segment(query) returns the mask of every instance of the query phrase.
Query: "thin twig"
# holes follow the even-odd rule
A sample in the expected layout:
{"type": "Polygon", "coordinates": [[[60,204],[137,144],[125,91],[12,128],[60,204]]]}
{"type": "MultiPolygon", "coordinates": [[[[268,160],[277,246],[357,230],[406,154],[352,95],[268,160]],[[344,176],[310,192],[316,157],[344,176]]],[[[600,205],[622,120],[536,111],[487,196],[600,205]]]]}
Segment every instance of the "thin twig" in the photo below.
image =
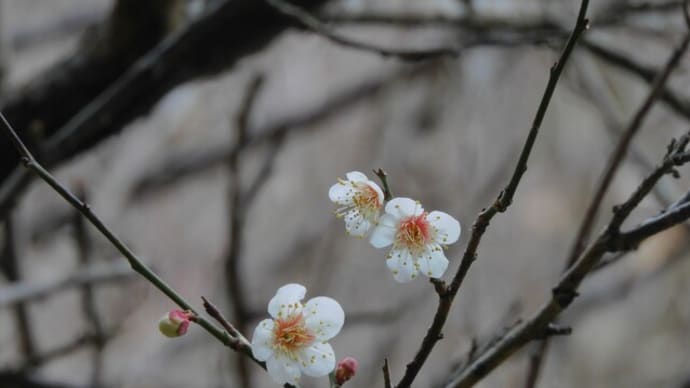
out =
{"type": "Polygon", "coordinates": [[[384,379],[384,388],[392,388],[391,381],[390,370],[389,365],[388,358],[384,358],[384,363],[382,367],[382,371],[384,379]]]}
{"type": "Polygon", "coordinates": [[[393,57],[405,61],[411,62],[441,57],[453,57],[457,56],[459,52],[457,48],[450,48],[422,49],[418,50],[408,49],[394,49],[381,47],[366,43],[353,40],[342,36],[336,33],[327,25],[308,12],[295,5],[283,0],[265,0],[273,7],[280,12],[292,18],[304,27],[313,32],[335,43],[345,47],[376,53],[384,57],[393,57]]]}
{"type": "Polygon", "coordinates": [[[435,345],[442,337],[442,331],[448,316],[453,301],[471,265],[476,259],[476,253],[482,237],[492,218],[499,212],[504,212],[511,203],[521,178],[527,167],[527,162],[543,119],[558,81],[567,61],[571,54],[579,37],[587,27],[588,23],[586,16],[589,0],[582,0],[576,23],[559,59],[551,69],[549,79],[531,128],[513,174],[508,184],[490,207],[481,211],[473,226],[471,236],[459,267],[450,285],[436,285],[436,289],[439,295],[439,303],[431,325],[426,334],[412,362],[407,365],[405,374],[395,388],[405,388],[410,387],[435,345]]]}
{"type": "Polygon", "coordinates": [[[203,306],[206,312],[222,326],[227,332],[231,337],[237,340],[237,346],[240,348],[244,348],[243,352],[251,351],[249,341],[225,318],[217,307],[210,302],[202,295],[203,306]]]}
{"type": "Polygon", "coordinates": [[[393,197],[393,195],[390,188],[387,177],[388,177],[386,172],[382,169],[380,168],[375,170],[374,171],[375,175],[379,178],[383,186],[384,200],[387,201],[391,200],[393,197]]]}

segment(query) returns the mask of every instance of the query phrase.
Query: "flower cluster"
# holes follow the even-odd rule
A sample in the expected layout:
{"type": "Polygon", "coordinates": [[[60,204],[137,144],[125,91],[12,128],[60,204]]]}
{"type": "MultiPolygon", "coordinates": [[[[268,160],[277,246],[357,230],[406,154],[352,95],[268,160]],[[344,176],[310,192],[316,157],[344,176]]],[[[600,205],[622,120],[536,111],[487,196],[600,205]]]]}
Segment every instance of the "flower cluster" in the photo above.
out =
{"type": "Polygon", "coordinates": [[[392,247],[387,257],[386,264],[398,282],[407,282],[417,277],[419,273],[431,278],[440,278],[448,267],[448,262],[443,250],[448,245],[457,241],[462,231],[459,222],[451,216],[441,211],[426,212],[419,202],[408,198],[394,198],[384,204],[384,196],[380,187],[360,172],[353,171],[347,174],[347,180],[340,180],[329,189],[329,198],[339,207],[336,212],[337,216],[344,217],[346,230],[350,234],[362,237],[368,236],[371,244],[377,248],[392,247]],[[382,208],[386,213],[381,215],[382,208]]]}
{"type": "MultiPolygon", "coordinates": [[[[443,249],[458,240],[461,230],[459,222],[451,216],[441,211],[426,212],[418,201],[402,197],[386,201],[386,196],[380,187],[360,172],[354,171],[346,174],[346,180],[340,180],[329,189],[329,197],[337,206],[336,215],[344,220],[348,234],[368,239],[375,248],[391,247],[385,263],[398,282],[409,282],[420,273],[431,278],[440,278],[449,265],[443,249]]],[[[358,367],[357,360],[351,357],[343,358],[336,366],[336,359],[333,349],[328,341],[338,334],[344,323],[344,311],[336,301],[328,297],[319,296],[302,303],[307,289],[300,284],[288,284],[278,289],[268,305],[269,318],[262,320],[255,329],[251,341],[251,351],[256,360],[265,363],[266,370],[276,383],[298,385],[302,374],[315,377],[330,375],[331,382],[339,387],[354,376],[358,367]]],[[[161,333],[168,337],[178,337],[184,335],[195,316],[190,311],[173,310],[160,319],[159,326],[161,333]]]]}

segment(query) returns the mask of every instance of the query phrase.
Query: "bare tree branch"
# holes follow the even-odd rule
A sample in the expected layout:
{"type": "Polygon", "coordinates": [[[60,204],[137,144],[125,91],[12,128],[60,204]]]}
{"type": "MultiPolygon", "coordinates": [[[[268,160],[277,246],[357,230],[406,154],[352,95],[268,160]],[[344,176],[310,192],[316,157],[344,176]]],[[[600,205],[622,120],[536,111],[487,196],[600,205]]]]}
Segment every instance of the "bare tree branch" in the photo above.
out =
{"type": "Polygon", "coordinates": [[[471,265],[476,259],[476,253],[482,237],[492,218],[500,212],[504,212],[510,205],[519,183],[527,167],[527,162],[543,119],[558,81],[568,59],[574,48],[579,37],[587,27],[588,23],[586,16],[589,0],[582,0],[576,23],[559,59],[551,69],[549,80],[538,108],[532,125],[511,178],[505,189],[501,191],[494,203],[488,208],[481,211],[472,227],[472,233],[459,267],[450,285],[448,286],[436,283],[435,287],[439,295],[439,304],[432,323],[425,336],[412,362],[407,365],[405,374],[395,388],[405,388],[410,387],[419,371],[426,361],[434,346],[442,337],[441,333],[449,313],[453,301],[471,265]]]}

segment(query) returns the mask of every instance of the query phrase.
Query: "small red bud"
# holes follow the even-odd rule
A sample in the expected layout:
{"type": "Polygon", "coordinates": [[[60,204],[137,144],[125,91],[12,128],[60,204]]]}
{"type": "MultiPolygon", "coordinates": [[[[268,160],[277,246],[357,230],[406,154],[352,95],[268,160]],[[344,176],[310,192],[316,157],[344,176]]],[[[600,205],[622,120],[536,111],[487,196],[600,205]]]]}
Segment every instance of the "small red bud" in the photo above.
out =
{"type": "Polygon", "coordinates": [[[341,385],[352,378],[356,373],[358,366],[358,362],[355,358],[351,357],[346,357],[337,364],[335,374],[335,379],[337,384],[341,385]]]}

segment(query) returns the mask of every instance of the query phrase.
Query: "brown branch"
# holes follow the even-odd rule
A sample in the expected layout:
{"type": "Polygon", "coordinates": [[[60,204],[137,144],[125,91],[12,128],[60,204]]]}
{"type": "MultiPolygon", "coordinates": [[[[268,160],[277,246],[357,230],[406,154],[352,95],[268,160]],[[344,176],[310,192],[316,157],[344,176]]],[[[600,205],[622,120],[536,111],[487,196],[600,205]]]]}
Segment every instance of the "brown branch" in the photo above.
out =
{"type": "Polygon", "coordinates": [[[527,162],[543,119],[558,81],[567,61],[571,54],[579,37],[587,27],[588,23],[586,16],[589,0],[582,0],[576,23],[559,59],[551,69],[548,82],[524,146],[522,150],[514,172],[508,184],[490,207],[481,211],[473,225],[471,236],[458,269],[450,285],[435,285],[439,296],[439,303],[431,325],[426,334],[412,362],[407,365],[405,374],[395,388],[405,388],[410,387],[419,371],[423,366],[436,343],[442,338],[442,330],[448,316],[453,300],[459,289],[472,263],[476,260],[478,248],[482,237],[491,220],[497,213],[505,211],[511,203],[521,178],[527,167],[527,162]]]}
{"type": "Polygon", "coordinates": [[[432,49],[422,49],[418,50],[410,49],[394,49],[377,46],[367,43],[356,41],[342,36],[336,33],[327,25],[308,12],[298,6],[283,0],[266,0],[266,2],[282,13],[296,20],[300,25],[317,34],[324,37],[330,41],[344,47],[375,53],[385,58],[391,57],[411,62],[436,58],[441,57],[454,57],[458,55],[458,49],[445,47],[432,49]]]}
{"type": "Polygon", "coordinates": [[[562,311],[568,308],[577,295],[577,290],[582,281],[591,271],[606,252],[629,249],[638,244],[644,239],[690,218],[690,203],[685,203],[667,211],[660,216],[651,219],[629,232],[618,235],[607,228],[583,252],[574,265],[568,269],[553,289],[552,296],[531,318],[514,328],[502,339],[484,352],[473,362],[461,371],[459,375],[446,385],[446,388],[460,388],[471,387],[515,352],[533,339],[538,338],[546,327],[557,318],[562,311]]]}

